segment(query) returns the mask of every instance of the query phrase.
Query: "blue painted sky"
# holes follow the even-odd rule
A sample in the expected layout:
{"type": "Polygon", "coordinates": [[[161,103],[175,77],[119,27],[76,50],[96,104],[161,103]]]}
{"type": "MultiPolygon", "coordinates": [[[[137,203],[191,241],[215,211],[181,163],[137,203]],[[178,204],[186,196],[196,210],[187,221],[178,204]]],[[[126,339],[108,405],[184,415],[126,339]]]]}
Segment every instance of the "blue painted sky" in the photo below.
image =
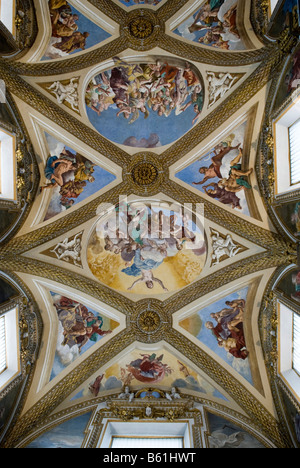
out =
{"type": "MultiPolygon", "coordinates": [[[[94,46],[99,44],[107,39],[111,36],[108,32],[98,26],[93,22],[77,10],[68,2],[72,10],[72,14],[76,14],[79,16],[79,20],[75,22],[78,26],[78,31],[82,33],[87,32],[90,34],[86,41],[86,45],[85,49],[88,49],[94,46]]],[[[69,55],[72,55],[83,50],[79,49],[70,53],[69,55]]],[[[50,57],[46,54],[41,60],[49,60],[50,57]]]]}
{"type": "Polygon", "coordinates": [[[181,137],[192,128],[192,121],[196,115],[192,105],[183,113],[177,116],[174,112],[167,117],[163,116],[159,116],[151,110],[149,116],[146,120],[141,114],[137,121],[131,124],[122,115],[117,117],[118,110],[112,107],[105,111],[100,116],[87,105],[87,114],[90,121],[100,134],[106,138],[116,143],[123,144],[127,138],[133,136],[138,140],[143,138],[148,139],[152,133],[156,133],[162,146],[172,143],[181,137]]]}
{"type": "MultiPolygon", "coordinates": [[[[203,156],[196,160],[188,166],[177,173],[176,172],[176,177],[190,186],[195,189],[205,193],[203,185],[208,185],[210,183],[218,183],[220,179],[218,178],[210,179],[202,185],[194,185],[193,182],[198,183],[204,179],[204,175],[199,173],[199,169],[202,167],[209,167],[212,163],[211,158],[215,156],[214,151],[215,147],[214,147],[203,156]]],[[[246,121],[236,129],[235,129],[231,135],[220,139],[220,143],[222,142],[228,144],[233,148],[239,144],[241,149],[243,150],[245,134],[247,126],[247,121],[246,121]]],[[[220,171],[222,176],[227,179],[230,171],[231,161],[238,155],[239,151],[238,149],[233,149],[224,157],[220,171]]],[[[250,213],[244,189],[236,194],[240,201],[240,205],[242,209],[234,208],[235,212],[244,214],[250,217],[250,213]]],[[[217,198],[211,198],[223,206],[231,207],[231,205],[224,205],[223,203],[219,202],[217,198]]],[[[213,188],[212,186],[207,188],[213,188]]]]}
{"type": "Polygon", "coordinates": [[[52,448],[50,449],[59,448],[81,448],[81,446],[85,436],[84,432],[92,414],[93,413],[89,412],[85,414],[72,419],[63,423],[42,435],[32,442],[25,448],[52,448]]]}
{"type": "MultiPolygon", "coordinates": [[[[211,160],[205,161],[208,159],[205,157],[197,161],[196,161],[175,175],[177,178],[203,193],[205,193],[201,185],[194,185],[193,182],[198,182],[202,180],[204,176],[199,173],[199,169],[203,166],[207,166],[211,164],[211,160]]],[[[249,209],[246,200],[245,195],[243,191],[237,193],[238,198],[240,199],[240,203],[242,207],[242,210],[234,209],[236,212],[246,214],[244,215],[250,216],[249,209]]],[[[208,185],[210,183],[219,183],[219,178],[214,178],[205,183],[204,185],[208,185]]],[[[224,205],[219,201],[220,205],[231,207],[229,205],[224,205]]],[[[214,200],[218,202],[217,198],[211,200],[214,200]]],[[[208,188],[213,188],[212,186],[208,188]]]]}
{"type": "MultiPolygon", "coordinates": [[[[74,198],[74,206],[79,203],[98,192],[116,179],[116,176],[105,170],[101,167],[95,164],[94,169],[93,177],[94,176],[96,181],[92,182],[87,181],[83,191],[78,198],[74,198]]],[[[76,151],[70,147],[64,144],[51,135],[45,133],[46,138],[48,145],[50,155],[59,157],[60,153],[64,147],[68,150],[75,155],[76,151]]],[[[58,188],[48,189],[53,191],[52,197],[46,218],[48,219],[60,213],[64,209],[60,204],[59,186],[58,188]]]]}
{"type": "Polygon", "coordinates": [[[90,36],[87,39],[86,44],[86,48],[92,47],[100,43],[110,37],[110,34],[98,26],[86,17],[72,6],[72,10],[73,14],[78,14],[79,18],[78,23],[78,29],[81,33],[85,32],[89,32],[90,36]]]}

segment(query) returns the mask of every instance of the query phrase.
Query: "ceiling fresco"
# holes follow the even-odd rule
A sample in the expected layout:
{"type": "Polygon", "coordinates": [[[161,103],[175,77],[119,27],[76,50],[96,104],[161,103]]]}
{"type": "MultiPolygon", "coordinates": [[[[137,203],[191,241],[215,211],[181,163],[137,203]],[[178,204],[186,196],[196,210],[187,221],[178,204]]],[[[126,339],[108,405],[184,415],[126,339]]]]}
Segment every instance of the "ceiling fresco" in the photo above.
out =
{"type": "Polygon", "coordinates": [[[196,11],[193,15],[188,17],[174,32],[184,38],[208,46],[228,50],[244,50],[248,48],[244,43],[238,28],[238,16],[243,15],[243,4],[234,0],[210,0],[201,5],[200,9],[196,11]]]}
{"type": "Polygon", "coordinates": [[[131,291],[144,296],[146,291],[148,295],[177,290],[198,279],[205,265],[207,256],[207,248],[204,230],[199,218],[194,222],[192,218],[193,213],[185,211],[180,207],[165,203],[132,203],[127,206],[121,202],[110,214],[99,219],[87,250],[87,259],[90,270],[96,278],[111,287],[120,291],[131,291]]]}
{"type": "Polygon", "coordinates": [[[104,71],[98,75],[89,83],[86,94],[87,113],[90,121],[99,132],[111,141],[128,146],[147,148],[154,148],[172,143],[192,128],[199,118],[202,111],[204,100],[203,80],[198,71],[192,64],[169,57],[156,57],[153,63],[145,63],[131,64],[116,57],[114,60],[115,68],[104,71]],[[116,124],[118,128],[117,134],[115,130],[116,124]]]}
{"type": "Polygon", "coordinates": [[[241,364],[243,360],[247,362],[239,369],[242,376],[251,382],[251,373],[248,360],[249,352],[247,348],[244,330],[244,317],[249,288],[247,287],[227,297],[198,312],[196,316],[192,316],[179,324],[216,353],[222,358],[232,365],[235,363],[241,364]],[[200,326],[195,329],[194,325],[198,321],[200,326]]]}
{"type": "Polygon", "coordinates": [[[208,153],[199,160],[178,173],[177,177],[181,180],[191,185],[197,186],[202,192],[228,206],[250,216],[247,200],[245,192],[252,189],[249,178],[253,172],[253,167],[246,170],[242,170],[242,163],[245,167],[243,151],[247,121],[236,129],[208,153]],[[200,176],[195,177],[198,171],[200,176]]]}
{"type": "Polygon", "coordinates": [[[63,211],[67,210],[75,204],[94,194],[114,180],[115,176],[101,168],[59,141],[54,137],[46,133],[45,136],[49,153],[44,170],[45,184],[41,188],[41,193],[45,190],[50,192],[50,202],[44,220],[50,219],[63,211]]]}
{"type": "Polygon", "coordinates": [[[159,349],[147,354],[141,349],[136,349],[126,354],[119,359],[117,363],[110,366],[101,373],[96,379],[91,381],[88,386],[83,388],[72,400],[83,399],[90,399],[91,395],[96,398],[100,392],[107,391],[114,389],[121,389],[127,386],[133,385],[142,389],[146,386],[152,387],[156,384],[160,384],[166,387],[174,387],[213,396],[220,399],[226,400],[226,398],[204,378],[179,360],[176,356],[165,349],[159,349]]]}
{"type": "Polygon", "coordinates": [[[43,60],[56,59],[69,56],[71,54],[75,53],[79,50],[84,50],[99,44],[110,36],[107,32],[97,26],[69,3],[63,0],[50,0],[48,4],[52,31],[51,38],[43,57],[41,59],[43,60]]]}
{"type": "MultiPolygon", "coordinates": [[[[248,0],[88,0],[34,0],[32,4],[36,17],[35,41],[18,56],[0,60],[0,73],[21,122],[25,137],[19,141],[20,167],[29,150],[35,156],[27,179],[35,182],[35,189],[24,197],[28,204],[23,219],[0,248],[3,282],[9,281],[4,303],[16,286],[27,294],[19,309],[28,317],[30,350],[22,348],[27,387],[12,426],[7,425],[9,412],[0,413],[0,422],[5,429],[3,447],[86,447],[96,445],[102,436],[97,432],[102,423],[116,416],[121,393],[128,387],[133,396],[128,407],[140,410],[144,398],[164,409],[172,388],[179,392],[182,401],[195,406],[186,412],[200,434],[195,443],[202,447],[290,447],[297,439],[287,422],[278,395],[273,359],[274,317],[277,293],[283,295],[294,310],[299,310],[299,273],[296,243],[299,238],[299,192],[280,200],[274,198],[269,116],[294,96],[291,83],[300,76],[295,42],[266,34],[270,15],[264,3],[248,0]]],[[[24,179],[23,191],[29,183],[24,179]]]]}
{"type": "Polygon", "coordinates": [[[119,0],[121,3],[129,7],[131,6],[140,5],[151,5],[155,6],[159,4],[162,1],[160,0],[119,0]]]}
{"type": "Polygon", "coordinates": [[[100,315],[96,312],[73,300],[50,291],[51,297],[58,316],[59,323],[56,353],[51,375],[51,379],[55,377],[59,372],[70,364],[86,350],[94,344],[104,336],[111,333],[119,324],[108,318],[100,315]]]}

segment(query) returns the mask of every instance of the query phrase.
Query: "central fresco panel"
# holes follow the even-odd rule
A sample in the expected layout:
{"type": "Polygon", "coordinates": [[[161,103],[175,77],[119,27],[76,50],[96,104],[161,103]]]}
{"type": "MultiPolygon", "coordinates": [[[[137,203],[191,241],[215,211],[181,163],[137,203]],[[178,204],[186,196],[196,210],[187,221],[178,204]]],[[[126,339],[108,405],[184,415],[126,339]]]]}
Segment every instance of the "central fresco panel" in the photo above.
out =
{"type": "Polygon", "coordinates": [[[171,144],[190,130],[198,121],[202,113],[204,98],[204,87],[202,78],[196,67],[190,63],[170,57],[153,57],[138,63],[128,63],[118,57],[114,57],[114,67],[100,72],[91,80],[86,90],[86,106],[88,118],[98,132],[108,139],[116,143],[131,147],[152,148],[171,144]]]}
{"type": "Polygon", "coordinates": [[[199,279],[206,262],[207,252],[207,245],[201,217],[178,205],[152,201],[150,202],[121,203],[101,216],[94,229],[90,238],[87,250],[87,259],[90,270],[97,279],[106,285],[118,291],[143,295],[161,294],[167,292],[174,292],[199,279]]]}

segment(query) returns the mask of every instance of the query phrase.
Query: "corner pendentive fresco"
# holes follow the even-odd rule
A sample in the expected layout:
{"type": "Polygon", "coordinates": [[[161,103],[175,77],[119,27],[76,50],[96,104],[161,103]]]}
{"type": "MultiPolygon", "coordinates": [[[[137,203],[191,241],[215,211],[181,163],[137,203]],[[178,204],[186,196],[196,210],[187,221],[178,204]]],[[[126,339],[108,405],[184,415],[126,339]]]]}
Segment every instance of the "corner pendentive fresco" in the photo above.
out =
{"type": "Polygon", "coordinates": [[[51,192],[50,202],[44,220],[45,221],[70,208],[74,205],[86,199],[100,190],[115,180],[115,176],[92,162],[52,136],[46,133],[45,135],[48,147],[49,154],[44,171],[45,181],[39,190],[42,192],[46,190],[51,192]]]}
{"type": "Polygon", "coordinates": [[[245,335],[245,328],[246,310],[249,292],[249,287],[246,287],[241,290],[227,296],[227,297],[201,309],[195,314],[181,321],[179,325],[206,346],[233,368],[250,383],[253,384],[249,359],[249,350],[247,346],[245,335]]]}
{"type": "Polygon", "coordinates": [[[204,45],[227,50],[242,50],[246,49],[237,26],[237,19],[238,11],[242,3],[237,0],[207,0],[196,13],[188,18],[172,32],[184,38],[204,45]]]}
{"type": "Polygon", "coordinates": [[[290,34],[296,33],[295,34],[299,33],[299,4],[298,0],[282,0],[278,1],[270,22],[269,28],[267,32],[268,36],[273,37],[271,38],[279,39],[280,36],[285,29],[289,29],[290,34]]]}
{"type": "Polygon", "coordinates": [[[97,279],[108,286],[121,292],[130,292],[143,295],[156,294],[176,291],[186,286],[199,278],[206,262],[207,248],[203,226],[198,218],[194,222],[192,213],[183,211],[183,207],[154,202],[150,203],[135,202],[129,205],[122,203],[100,218],[91,236],[87,251],[87,259],[90,270],[97,279]]]}
{"type": "Polygon", "coordinates": [[[250,213],[247,198],[247,192],[252,192],[252,187],[250,177],[253,172],[253,168],[249,168],[245,166],[244,148],[247,123],[246,121],[229,135],[221,140],[219,144],[217,145],[198,160],[176,174],[176,177],[194,188],[196,188],[210,197],[227,206],[246,215],[250,216],[250,213]]]}
{"type": "Polygon", "coordinates": [[[128,63],[120,58],[114,57],[115,66],[111,69],[103,71],[94,77],[90,82],[86,91],[86,107],[89,120],[101,135],[115,143],[133,147],[154,148],[172,143],[189,131],[198,120],[202,112],[204,100],[204,90],[202,78],[194,65],[175,58],[154,58],[148,63],[128,63]]]}
{"type": "MultiPolygon", "coordinates": [[[[280,37],[286,33],[290,37],[298,38],[300,31],[300,6],[298,0],[281,0],[278,4],[272,16],[267,34],[274,40],[279,40],[280,37]]],[[[280,108],[291,95],[295,91],[299,88],[300,81],[300,51],[297,45],[297,49],[293,54],[288,63],[286,69],[285,67],[284,75],[277,90],[275,104],[275,109],[280,108]]]]}
{"type": "Polygon", "coordinates": [[[73,362],[83,353],[93,346],[106,335],[111,333],[120,324],[113,320],[92,310],[84,305],[72,299],[50,291],[54,308],[57,314],[59,323],[56,350],[51,376],[52,379],[73,362]]]}
{"type": "Polygon", "coordinates": [[[275,104],[275,109],[280,108],[291,95],[299,88],[300,82],[300,50],[298,50],[293,56],[289,62],[287,67],[285,70],[284,76],[281,82],[277,92],[275,104]]]}
{"type": "Polygon", "coordinates": [[[108,33],[94,23],[73,7],[70,3],[65,0],[49,0],[48,4],[52,30],[51,35],[51,39],[45,52],[42,60],[54,59],[67,57],[71,54],[90,48],[100,43],[110,37],[108,33]]]}

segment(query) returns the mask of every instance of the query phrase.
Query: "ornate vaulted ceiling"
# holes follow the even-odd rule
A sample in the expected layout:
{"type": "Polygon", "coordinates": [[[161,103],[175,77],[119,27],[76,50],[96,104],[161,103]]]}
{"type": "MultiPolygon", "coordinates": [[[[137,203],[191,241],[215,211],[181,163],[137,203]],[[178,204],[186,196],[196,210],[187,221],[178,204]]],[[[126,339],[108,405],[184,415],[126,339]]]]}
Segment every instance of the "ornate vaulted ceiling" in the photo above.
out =
{"type": "Polygon", "coordinates": [[[296,239],[277,217],[274,202],[271,122],[287,61],[298,43],[293,35],[266,35],[269,19],[268,2],[242,1],[203,1],[169,0],[154,1],[92,0],[86,1],[38,0],[19,4],[19,50],[4,55],[0,62],[0,76],[6,85],[10,122],[1,115],[2,126],[15,131],[18,145],[18,217],[3,234],[0,252],[2,277],[18,290],[22,329],[21,359],[22,369],[17,381],[1,394],[9,409],[3,420],[2,447],[23,447],[60,422],[91,411],[128,385],[136,391],[149,386],[167,391],[174,385],[185,398],[238,425],[267,447],[292,447],[295,443],[291,416],[297,412],[296,400],[280,383],[276,371],[276,285],[279,278],[297,264],[296,239]],[[112,234],[114,220],[123,216],[131,223],[130,242],[112,234]],[[147,222],[158,229],[158,240],[148,239],[141,227],[147,222]],[[163,222],[171,223],[171,235],[164,231],[163,222]]]}

